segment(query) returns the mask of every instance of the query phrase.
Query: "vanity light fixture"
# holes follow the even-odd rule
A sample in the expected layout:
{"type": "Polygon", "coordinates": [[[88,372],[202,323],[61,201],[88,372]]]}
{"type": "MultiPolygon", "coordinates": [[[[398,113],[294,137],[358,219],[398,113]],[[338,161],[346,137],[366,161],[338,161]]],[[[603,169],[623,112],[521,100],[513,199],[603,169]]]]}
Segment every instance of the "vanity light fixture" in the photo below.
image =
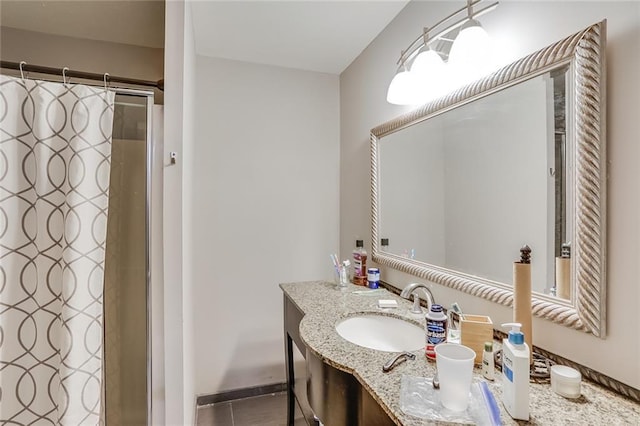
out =
{"type": "Polygon", "coordinates": [[[406,69],[406,65],[404,63],[392,80],[389,87],[387,95],[387,101],[390,103],[400,105],[411,105],[416,103],[414,76],[410,71],[406,69]]]}
{"type": "Polygon", "coordinates": [[[473,7],[484,0],[467,0],[467,5],[457,10],[437,23],[432,28],[423,28],[423,33],[412,42],[400,55],[398,71],[390,83],[387,94],[387,102],[399,105],[416,105],[428,102],[454,89],[479,78],[492,71],[490,44],[490,38],[476,18],[496,8],[498,1],[474,12],[473,7]],[[460,27],[458,35],[453,39],[449,36],[460,27]],[[467,16],[459,18],[465,11],[467,16]],[[412,61],[411,66],[407,69],[407,64],[412,61]]]}

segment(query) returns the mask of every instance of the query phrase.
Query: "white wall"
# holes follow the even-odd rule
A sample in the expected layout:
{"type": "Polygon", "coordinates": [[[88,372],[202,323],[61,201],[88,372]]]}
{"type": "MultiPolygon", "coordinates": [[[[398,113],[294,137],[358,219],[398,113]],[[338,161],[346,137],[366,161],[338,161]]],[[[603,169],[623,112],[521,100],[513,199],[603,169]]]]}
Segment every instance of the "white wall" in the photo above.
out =
{"type": "Polygon", "coordinates": [[[188,244],[189,257],[185,259],[185,268],[189,269],[196,297],[192,306],[195,352],[196,390],[197,394],[211,394],[232,389],[281,382],[285,379],[281,282],[332,278],[329,254],[338,250],[339,192],[339,76],[197,56],[196,72],[196,143],[193,147],[193,161],[185,172],[191,185],[184,188],[190,200],[187,213],[192,240],[188,244]]]}
{"type": "Polygon", "coordinates": [[[190,5],[182,0],[166,2],[165,69],[164,166],[163,186],[164,288],[164,301],[165,425],[192,425],[195,419],[194,362],[193,342],[194,336],[194,326],[190,314],[194,300],[193,281],[186,259],[190,258],[190,243],[193,232],[189,222],[192,196],[188,189],[191,183],[189,170],[193,161],[194,132],[193,128],[195,51],[190,5]],[[174,165],[169,162],[169,152],[177,152],[177,160],[174,165]]]}
{"type": "MultiPolygon", "coordinates": [[[[636,388],[640,388],[640,294],[639,247],[640,187],[639,148],[636,142],[640,129],[640,83],[637,77],[640,73],[640,2],[525,2],[505,1],[495,11],[482,17],[483,25],[501,45],[504,59],[513,60],[550,44],[604,18],[608,19],[607,73],[608,193],[608,294],[608,336],[604,340],[540,319],[534,319],[534,343],[545,349],[578,362],[636,388]]],[[[369,235],[369,198],[368,135],[371,128],[398,115],[407,109],[388,105],[385,100],[386,90],[395,71],[398,54],[422,29],[458,7],[450,2],[411,2],[396,18],[341,75],[341,253],[349,253],[355,235],[369,235]]],[[[466,312],[490,314],[495,325],[510,320],[512,315],[511,309],[433,284],[435,298],[447,306],[457,300],[466,312]]],[[[400,287],[415,279],[411,276],[384,268],[382,277],[400,287]]]]}
{"type": "Polygon", "coordinates": [[[165,21],[165,88],[164,145],[163,208],[164,289],[165,393],[165,420],[167,425],[178,425],[184,421],[185,410],[183,399],[184,395],[183,370],[183,321],[182,242],[182,152],[183,101],[182,97],[183,83],[184,40],[184,1],[167,2],[165,21]],[[167,160],[170,152],[177,152],[180,161],[172,165],[167,160]]]}
{"type": "Polygon", "coordinates": [[[195,342],[197,330],[192,313],[192,309],[198,296],[196,283],[193,276],[193,269],[189,267],[190,261],[193,257],[193,241],[199,230],[193,226],[189,213],[194,205],[194,198],[198,196],[191,189],[194,185],[193,174],[189,172],[194,166],[196,153],[195,120],[197,87],[196,82],[196,56],[191,0],[186,2],[184,15],[183,90],[183,156],[184,160],[183,179],[183,271],[183,304],[184,322],[183,326],[184,350],[184,393],[185,421],[186,425],[194,424],[196,409],[196,392],[195,387],[198,371],[195,364],[196,356],[195,342]]]}

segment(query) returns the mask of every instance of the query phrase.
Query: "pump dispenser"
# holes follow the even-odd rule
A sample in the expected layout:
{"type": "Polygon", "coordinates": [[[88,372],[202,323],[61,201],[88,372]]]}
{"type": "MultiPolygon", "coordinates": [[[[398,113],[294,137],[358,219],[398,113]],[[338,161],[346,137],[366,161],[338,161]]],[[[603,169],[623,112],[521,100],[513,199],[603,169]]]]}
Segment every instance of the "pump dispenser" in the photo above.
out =
{"type": "Polygon", "coordinates": [[[511,327],[511,331],[508,334],[508,339],[503,339],[502,358],[502,372],[503,390],[502,395],[503,403],[507,411],[513,419],[525,420],[529,420],[529,380],[530,368],[529,361],[530,351],[529,347],[525,342],[525,335],[520,331],[521,323],[504,323],[502,327],[511,327]]]}
{"type": "Polygon", "coordinates": [[[508,341],[515,345],[520,345],[524,344],[524,335],[521,331],[522,324],[518,323],[506,323],[501,325],[504,327],[512,327],[508,334],[508,341]]]}

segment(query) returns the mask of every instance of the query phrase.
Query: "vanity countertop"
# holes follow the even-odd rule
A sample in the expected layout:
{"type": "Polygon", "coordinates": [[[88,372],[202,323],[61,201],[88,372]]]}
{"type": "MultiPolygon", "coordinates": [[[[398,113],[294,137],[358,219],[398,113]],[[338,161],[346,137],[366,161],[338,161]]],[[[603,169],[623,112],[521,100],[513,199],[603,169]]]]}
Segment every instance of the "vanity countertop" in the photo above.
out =
{"type": "MultiPolygon", "coordinates": [[[[378,299],[393,299],[398,301],[398,308],[388,311],[391,315],[405,318],[422,325],[421,319],[409,313],[410,302],[384,289],[372,290],[350,284],[344,289],[337,288],[333,283],[315,281],[279,284],[283,291],[304,315],[299,327],[300,335],[308,349],[330,366],[352,374],[380,405],[397,425],[420,426],[435,423],[405,414],[400,408],[400,384],[403,375],[432,378],[436,371],[435,362],[426,360],[423,350],[415,351],[416,360],[402,363],[388,373],[382,373],[382,365],[391,358],[392,354],[362,347],[349,342],[340,337],[335,330],[335,325],[341,320],[357,313],[368,312],[383,313],[377,306],[378,299]]],[[[554,393],[549,384],[530,384],[530,424],[544,425],[609,424],[640,424],[640,405],[583,378],[580,398],[573,400],[564,398],[554,393]]],[[[526,424],[527,422],[516,422],[507,413],[502,405],[499,372],[496,370],[496,381],[488,383],[500,407],[503,424],[526,424]]],[[[474,380],[484,380],[476,366],[474,380]]]]}

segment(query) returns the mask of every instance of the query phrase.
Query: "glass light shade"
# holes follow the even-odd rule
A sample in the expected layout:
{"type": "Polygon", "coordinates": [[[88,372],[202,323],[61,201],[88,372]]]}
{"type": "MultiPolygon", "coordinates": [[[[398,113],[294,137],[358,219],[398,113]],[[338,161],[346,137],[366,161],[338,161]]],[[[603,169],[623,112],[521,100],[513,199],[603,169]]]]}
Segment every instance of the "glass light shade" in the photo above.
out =
{"type": "Polygon", "coordinates": [[[416,57],[411,67],[411,72],[415,82],[417,91],[416,96],[418,103],[426,103],[446,93],[449,88],[447,83],[448,81],[444,62],[438,53],[430,49],[422,52],[416,57]]]}
{"type": "Polygon", "coordinates": [[[439,73],[443,72],[444,68],[444,63],[438,53],[430,49],[421,52],[414,60],[411,67],[411,72],[417,75],[423,74],[427,75],[430,73],[439,73]]]}
{"type": "Polygon", "coordinates": [[[398,105],[412,105],[416,103],[415,96],[415,87],[413,75],[408,71],[404,70],[397,73],[392,80],[389,86],[387,94],[387,102],[398,105]]]}
{"type": "Polygon", "coordinates": [[[453,44],[449,55],[449,59],[448,63],[455,80],[457,87],[471,82],[489,73],[493,67],[492,60],[491,41],[489,36],[477,20],[469,20],[463,27],[453,44]]]}

